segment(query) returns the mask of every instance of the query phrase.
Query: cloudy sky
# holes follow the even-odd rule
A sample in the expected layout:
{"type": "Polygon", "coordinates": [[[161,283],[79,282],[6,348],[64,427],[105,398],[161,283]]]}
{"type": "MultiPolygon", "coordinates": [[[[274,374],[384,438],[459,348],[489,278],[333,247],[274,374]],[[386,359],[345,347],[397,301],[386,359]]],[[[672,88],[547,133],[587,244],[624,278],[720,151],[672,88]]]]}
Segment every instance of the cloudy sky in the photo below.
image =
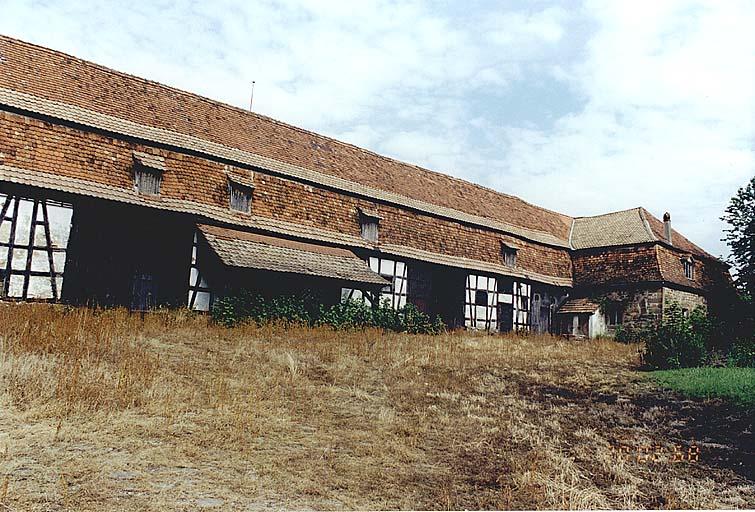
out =
{"type": "Polygon", "coordinates": [[[256,81],[253,110],[305,128],[522,197],[528,201],[572,215],[590,215],[643,205],[659,217],[669,209],[676,227],[715,255],[726,254],[719,219],[730,197],[755,174],[755,1],[617,2],[457,1],[437,2],[262,0],[111,2],[0,0],[0,32],[248,109],[251,81],[256,81]]]}

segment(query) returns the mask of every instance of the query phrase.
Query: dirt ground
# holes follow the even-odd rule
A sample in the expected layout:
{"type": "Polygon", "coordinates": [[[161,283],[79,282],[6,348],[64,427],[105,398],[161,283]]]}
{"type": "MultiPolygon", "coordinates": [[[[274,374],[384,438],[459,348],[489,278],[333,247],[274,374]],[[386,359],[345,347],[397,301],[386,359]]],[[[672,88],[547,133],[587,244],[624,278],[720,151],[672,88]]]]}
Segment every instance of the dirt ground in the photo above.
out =
{"type": "Polygon", "coordinates": [[[638,346],[605,341],[571,342],[549,337],[504,337],[460,333],[434,337],[276,326],[224,329],[210,325],[205,317],[176,312],[137,317],[120,310],[98,313],[41,306],[0,306],[0,510],[108,510],[405,509],[616,508],[755,508],[755,451],[752,413],[715,401],[690,401],[659,390],[638,370],[638,346]]]}

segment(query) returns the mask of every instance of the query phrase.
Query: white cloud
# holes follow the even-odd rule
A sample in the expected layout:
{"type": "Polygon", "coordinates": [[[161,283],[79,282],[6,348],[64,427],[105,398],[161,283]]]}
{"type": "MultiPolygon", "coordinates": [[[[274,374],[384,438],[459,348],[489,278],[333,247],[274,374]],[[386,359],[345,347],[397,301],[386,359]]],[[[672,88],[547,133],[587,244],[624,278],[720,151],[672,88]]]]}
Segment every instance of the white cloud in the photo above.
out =
{"type": "Polygon", "coordinates": [[[677,228],[715,253],[727,251],[719,241],[722,226],[718,219],[731,195],[755,173],[753,154],[755,51],[750,31],[755,24],[754,12],[743,3],[649,3],[640,5],[620,2],[590,5],[600,28],[588,42],[586,59],[575,63],[568,75],[576,79],[576,86],[588,100],[584,109],[559,119],[551,130],[538,130],[510,127],[500,130],[506,147],[507,174],[489,177],[491,182],[510,185],[518,193],[541,204],[575,214],[591,214],[645,204],[657,216],[670,209],[677,228]]]}

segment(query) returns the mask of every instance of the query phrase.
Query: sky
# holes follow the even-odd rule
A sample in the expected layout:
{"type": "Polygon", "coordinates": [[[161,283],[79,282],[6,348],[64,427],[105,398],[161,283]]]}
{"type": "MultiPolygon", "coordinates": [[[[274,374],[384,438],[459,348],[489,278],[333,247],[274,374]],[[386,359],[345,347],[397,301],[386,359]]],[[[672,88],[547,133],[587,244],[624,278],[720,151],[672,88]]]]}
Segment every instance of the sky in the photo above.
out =
{"type": "Polygon", "coordinates": [[[729,254],[722,238],[721,216],[730,199],[755,173],[755,1],[709,1],[454,1],[441,2],[362,0],[358,1],[248,0],[109,2],[0,0],[0,32],[247,109],[255,80],[253,111],[390,156],[518,196],[529,202],[577,217],[643,206],[659,218],[669,210],[675,228],[716,256],[729,254]]]}

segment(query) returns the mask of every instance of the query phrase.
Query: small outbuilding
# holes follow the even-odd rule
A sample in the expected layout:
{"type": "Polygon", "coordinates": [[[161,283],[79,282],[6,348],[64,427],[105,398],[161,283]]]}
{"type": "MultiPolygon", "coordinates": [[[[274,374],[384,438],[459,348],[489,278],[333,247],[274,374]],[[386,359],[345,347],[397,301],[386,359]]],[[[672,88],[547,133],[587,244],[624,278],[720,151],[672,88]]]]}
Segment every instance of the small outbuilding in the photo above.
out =
{"type": "Polygon", "coordinates": [[[587,298],[570,299],[561,305],[557,311],[557,325],[558,333],[569,337],[582,338],[594,338],[606,334],[606,320],[599,304],[587,298]]]}

